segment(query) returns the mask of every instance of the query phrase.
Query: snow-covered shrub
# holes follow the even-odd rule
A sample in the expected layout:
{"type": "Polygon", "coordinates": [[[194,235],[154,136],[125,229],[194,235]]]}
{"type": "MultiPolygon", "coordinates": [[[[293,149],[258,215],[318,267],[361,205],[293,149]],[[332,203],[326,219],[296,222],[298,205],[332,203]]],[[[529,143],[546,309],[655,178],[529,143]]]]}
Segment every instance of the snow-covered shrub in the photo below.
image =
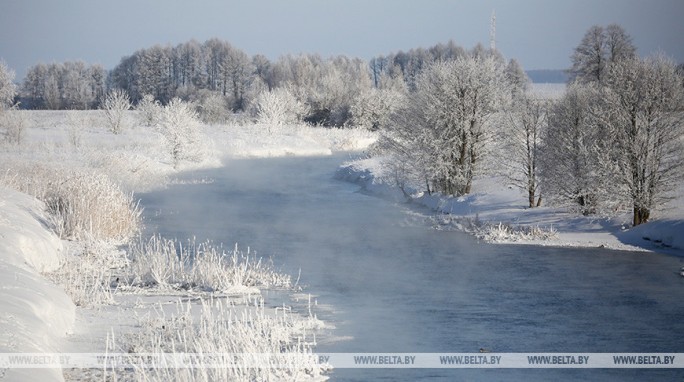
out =
{"type": "Polygon", "coordinates": [[[136,110],[138,111],[138,115],[141,123],[145,126],[151,127],[156,125],[159,119],[161,111],[161,106],[157,100],[155,100],[153,96],[149,94],[145,94],[136,106],[136,110]]]}
{"type": "Polygon", "coordinates": [[[154,313],[138,318],[141,331],[123,337],[117,342],[108,337],[108,351],[130,353],[130,363],[134,365],[131,377],[130,371],[120,368],[114,369],[115,377],[130,377],[134,380],[157,381],[181,380],[186,381],[215,381],[320,380],[324,379],[323,373],[330,369],[330,365],[318,363],[318,357],[311,352],[315,342],[306,336],[306,332],[323,326],[322,322],[314,316],[302,317],[292,313],[287,309],[277,309],[272,313],[267,311],[260,300],[255,306],[244,309],[239,314],[226,300],[207,300],[201,299],[198,304],[178,302],[176,312],[166,313],[161,305],[154,313]],[[152,366],[141,364],[135,354],[156,354],[165,358],[152,366]],[[269,359],[264,359],[263,355],[269,355],[269,359]],[[239,355],[240,359],[232,358],[239,355]]]}
{"type": "Polygon", "coordinates": [[[176,169],[182,160],[189,160],[198,162],[202,160],[204,156],[204,149],[202,146],[200,132],[200,124],[197,113],[193,108],[191,104],[184,102],[175,97],[170,103],[162,108],[158,124],[159,131],[165,138],[169,152],[173,159],[173,165],[176,169]]]}
{"type": "Polygon", "coordinates": [[[154,236],[146,241],[138,241],[131,245],[130,252],[131,259],[130,284],[146,286],[152,285],[164,288],[196,289],[223,292],[242,291],[255,287],[291,287],[290,277],[276,272],[269,263],[239,250],[237,246],[231,251],[226,251],[221,247],[207,243],[201,244],[189,243],[186,247],[177,241],[154,236]]]}
{"type": "Polygon", "coordinates": [[[68,111],[67,114],[67,122],[68,126],[67,130],[68,138],[69,143],[76,149],[80,148],[82,143],[83,132],[87,126],[88,119],[84,116],[82,112],[76,111],[68,111]]]}
{"type": "Polygon", "coordinates": [[[482,240],[490,242],[512,242],[534,240],[546,241],[558,239],[557,232],[553,227],[548,228],[544,228],[537,226],[520,226],[516,227],[509,224],[500,223],[496,224],[488,224],[477,226],[471,226],[474,230],[475,235],[482,240]]]}
{"type": "Polygon", "coordinates": [[[390,116],[401,107],[405,101],[405,94],[400,91],[392,89],[370,89],[358,95],[353,101],[351,107],[351,125],[359,127],[364,127],[370,130],[377,130],[387,127],[390,123],[390,116]]]}
{"type": "Polygon", "coordinates": [[[49,211],[54,218],[55,227],[60,237],[72,239],[82,239],[90,237],[99,239],[121,241],[127,239],[139,230],[141,211],[131,195],[124,194],[105,174],[95,174],[81,173],[63,179],[48,192],[45,201],[49,211]]]}
{"type": "Polygon", "coordinates": [[[266,125],[271,126],[290,124],[295,124],[302,121],[307,112],[306,106],[302,103],[286,88],[278,88],[271,91],[267,91],[263,92],[257,97],[255,105],[255,113],[259,122],[266,125]]]}
{"type": "Polygon", "coordinates": [[[132,107],[127,93],[120,89],[116,89],[109,92],[103,101],[102,108],[110,131],[115,134],[120,134],[126,125],[125,116],[126,112],[132,107]]]}
{"type": "Polygon", "coordinates": [[[229,103],[229,99],[217,92],[203,92],[200,97],[196,102],[199,117],[204,123],[211,124],[222,124],[229,120],[232,114],[232,113],[229,103]]]}
{"type": "Polygon", "coordinates": [[[28,122],[26,111],[15,109],[14,108],[9,110],[0,110],[0,130],[4,135],[5,140],[9,143],[19,145],[23,140],[28,122]]]}
{"type": "Polygon", "coordinates": [[[99,241],[86,240],[83,244],[77,243],[72,243],[74,253],[68,254],[64,257],[62,265],[58,270],[46,275],[53,281],[62,287],[76,305],[84,307],[93,307],[114,303],[113,292],[116,287],[113,270],[124,268],[128,263],[124,252],[116,249],[111,245],[99,241]]]}
{"type": "Polygon", "coordinates": [[[104,174],[96,174],[85,171],[79,171],[34,165],[16,166],[5,172],[0,182],[10,187],[34,196],[45,203],[57,233],[61,238],[78,240],[85,239],[94,239],[124,241],[137,232],[140,226],[141,210],[131,195],[125,193],[104,174]]]}

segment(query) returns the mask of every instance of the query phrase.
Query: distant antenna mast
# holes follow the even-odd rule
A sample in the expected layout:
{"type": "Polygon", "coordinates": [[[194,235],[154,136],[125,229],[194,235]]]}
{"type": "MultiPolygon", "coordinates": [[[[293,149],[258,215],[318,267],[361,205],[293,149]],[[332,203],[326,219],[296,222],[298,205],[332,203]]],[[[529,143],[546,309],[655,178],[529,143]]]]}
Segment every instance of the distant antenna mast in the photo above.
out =
{"type": "Polygon", "coordinates": [[[490,49],[493,51],[497,50],[496,49],[496,19],[495,10],[493,10],[492,13],[491,17],[490,34],[490,49]]]}

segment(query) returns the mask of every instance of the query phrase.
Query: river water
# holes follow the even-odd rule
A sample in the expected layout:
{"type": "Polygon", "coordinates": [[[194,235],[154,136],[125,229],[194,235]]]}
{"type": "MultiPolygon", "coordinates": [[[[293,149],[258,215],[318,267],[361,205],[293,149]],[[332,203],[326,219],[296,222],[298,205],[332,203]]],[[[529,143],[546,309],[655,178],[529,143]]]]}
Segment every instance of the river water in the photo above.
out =
{"type": "MultiPolygon", "coordinates": [[[[262,256],[271,257],[278,268],[296,277],[301,274],[299,283],[318,300],[317,315],[337,328],[319,335],[318,352],[414,353],[477,352],[481,347],[496,352],[684,352],[684,279],[676,274],[681,260],[660,254],[622,252],[606,250],[484,244],[463,233],[434,230],[419,217],[429,212],[362,193],[358,186],[334,179],[335,170],[346,158],[342,156],[226,160],[225,167],[185,174],[182,180],[211,179],[211,183],[181,184],[141,196],[148,231],[182,239],[190,237],[249,248],[262,256]]],[[[682,379],[684,370],[612,370],[602,369],[556,370],[336,369],[329,375],[333,381],[398,380],[605,380],[682,379]]]]}

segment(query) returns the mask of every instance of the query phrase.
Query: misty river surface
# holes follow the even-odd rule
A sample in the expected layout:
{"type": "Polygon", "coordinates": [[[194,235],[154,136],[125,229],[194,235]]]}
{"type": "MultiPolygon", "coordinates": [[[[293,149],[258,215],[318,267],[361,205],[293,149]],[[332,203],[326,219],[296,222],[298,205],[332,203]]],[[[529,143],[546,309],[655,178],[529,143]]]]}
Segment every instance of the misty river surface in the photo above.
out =
{"type": "MultiPolygon", "coordinates": [[[[164,190],[141,195],[147,230],[171,238],[184,239],[195,236],[199,242],[209,239],[232,248],[235,242],[273,260],[276,267],[296,279],[301,270],[300,285],[305,285],[305,292],[315,295],[320,306],[315,310],[319,317],[337,328],[319,336],[317,352],[401,353],[476,352],[483,347],[495,352],[639,352],[684,352],[684,279],[676,274],[681,264],[678,258],[658,254],[622,252],[599,249],[582,249],[484,244],[463,233],[436,230],[420,218],[420,209],[362,193],[357,185],[333,179],[337,169],[347,156],[293,157],[266,159],[228,159],[221,168],[183,174],[182,180],[211,179],[213,183],[173,185],[164,190]]],[[[399,380],[544,380],[609,379],[630,380],[683,378],[683,370],[536,369],[481,370],[451,369],[335,369],[330,375],[332,381],[399,380]]]]}

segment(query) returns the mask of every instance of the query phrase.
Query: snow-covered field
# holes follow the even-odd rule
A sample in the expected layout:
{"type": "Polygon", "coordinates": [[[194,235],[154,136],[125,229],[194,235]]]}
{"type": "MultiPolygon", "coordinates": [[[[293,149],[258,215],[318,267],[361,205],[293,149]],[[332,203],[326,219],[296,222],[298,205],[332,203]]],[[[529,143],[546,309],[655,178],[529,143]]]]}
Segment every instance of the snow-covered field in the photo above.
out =
{"type": "MultiPolygon", "coordinates": [[[[21,144],[0,143],[0,277],[4,280],[0,292],[0,353],[60,353],[145,352],[268,353],[309,354],[314,344],[310,332],[325,325],[310,311],[305,315],[282,308],[266,308],[260,290],[273,287],[294,294],[298,289],[287,275],[282,275],[257,258],[236,248],[233,252],[203,244],[188,248],[192,252],[178,257],[176,251],[186,244],[158,238],[128,247],[124,235],[92,227],[100,218],[84,215],[88,223],[67,221],[70,216],[107,206],[117,200],[135,216],[139,207],[127,204],[125,195],[159,188],[175,181],[175,175],[182,171],[220,166],[224,157],[262,157],[296,155],[328,155],[335,151],[363,149],[376,138],[364,130],[342,130],[293,126],[202,126],[202,160],[182,162],[176,170],[160,133],[136,123],[135,112],[128,113],[129,126],[116,136],[107,130],[99,111],[77,112],[21,111],[26,127],[21,144]],[[10,186],[48,200],[49,206],[31,196],[6,187],[10,186]],[[72,199],[69,193],[84,193],[72,199]],[[61,232],[62,240],[53,232],[61,232]]],[[[182,378],[187,380],[322,379],[326,366],[304,362],[291,369],[212,369],[207,373],[198,369],[141,369],[109,372],[108,378],[163,380],[182,378]]],[[[108,377],[99,369],[33,369],[7,368],[0,364],[0,380],[77,380],[108,377]]],[[[131,224],[125,220],[104,219],[100,225],[131,224]]]]}

